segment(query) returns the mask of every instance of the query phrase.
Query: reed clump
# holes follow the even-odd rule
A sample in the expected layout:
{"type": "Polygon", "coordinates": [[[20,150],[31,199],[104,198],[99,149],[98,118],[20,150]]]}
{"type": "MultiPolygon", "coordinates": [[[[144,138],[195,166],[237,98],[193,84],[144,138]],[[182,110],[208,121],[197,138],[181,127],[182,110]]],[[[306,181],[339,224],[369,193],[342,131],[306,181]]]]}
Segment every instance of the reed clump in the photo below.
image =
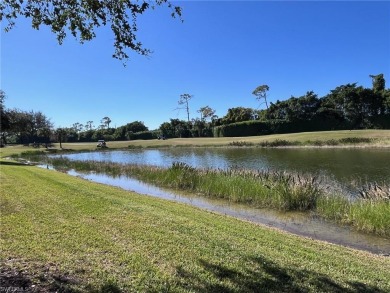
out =
{"type": "Polygon", "coordinates": [[[281,139],[275,139],[277,140],[269,141],[263,141],[259,143],[259,146],[262,147],[275,147],[292,146],[296,146],[301,145],[301,143],[297,141],[292,141],[281,139]]]}
{"type": "MultiPolygon", "coordinates": [[[[347,138],[322,140],[318,139],[314,140],[308,140],[304,142],[290,140],[280,139],[273,140],[269,141],[267,140],[259,142],[257,145],[261,147],[276,147],[299,146],[319,146],[317,147],[326,146],[335,146],[344,145],[357,144],[370,143],[374,142],[374,138],[354,137],[345,137],[347,138]]],[[[247,146],[254,146],[253,142],[239,141],[234,141],[230,143],[229,142],[229,146],[236,146],[240,147],[247,146]]]]}
{"type": "Polygon", "coordinates": [[[371,233],[386,237],[390,237],[390,200],[374,198],[369,199],[359,198],[352,200],[342,195],[330,195],[319,198],[316,211],[321,217],[343,224],[348,225],[357,230],[369,233],[371,233]]]}
{"type": "Polygon", "coordinates": [[[319,140],[309,140],[305,143],[308,145],[319,146],[336,146],[341,145],[356,144],[371,143],[375,140],[371,138],[357,137],[348,137],[339,139],[319,140]]]}
{"type": "Polygon", "coordinates": [[[20,153],[22,154],[14,154],[10,155],[10,157],[17,160],[22,158],[27,159],[31,161],[41,161],[46,157],[44,152],[39,150],[29,150],[31,151],[27,151],[20,153]]]}
{"type": "Polygon", "coordinates": [[[309,145],[318,146],[336,146],[340,144],[339,140],[331,139],[329,140],[318,140],[310,141],[312,140],[307,141],[308,146],[309,145]]]}
{"type": "Polygon", "coordinates": [[[321,186],[321,183],[316,176],[303,176],[299,174],[276,173],[273,177],[272,182],[277,182],[274,186],[280,199],[280,203],[285,210],[312,210],[316,208],[316,204],[318,197],[324,193],[324,191],[321,186]]]}
{"type": "Polygon", "coordinates": [[[232,146],[236,146],[240,147],[249,146],[253,146],[255,145],[251,142],[243,141],[234,141],[232,142],[231,142],[227,145],[232,146]]]}
{"type": "Polygon", "coordinates": [[[362,199],[369,200],[389,200],[390,202],[390,185],[382,184],[384,185],[379,185],[379,184],[375,182],[373,183],[367,183],[361,187],[358,193],[358,194],[362,199]]]}
{"type": "Polygon", "coordinates": [[[379,185],[379,184],[375,182],[373,183],[367,183],[358,188],[355,198],[349,198],[346,196],[341,194],[333,195],[327,195],[320,198],[317,203],[317,213],[323,217],[330,220],[351,226],[358,230],[383,236],[390,237],[390,186],[386,184],[379,185]]]}
{"type": "Polygon", "coordinates": [[[339,142],[343,144],[353,144],[366,143],[370,143],[374,141],[374,139],[373,138],[357,137],[345,137],[347,138],[343,138],[339,139],[339,142]]]}
{"type": "MultiPolygon", "coordinates": [[[[270,207],[282,210],[309,210],[315,208],[315,203],[317,198],[322,192],[317,178],[313,177],[309,178],[301,175],[295,175],[284,172],[280,172],[265,170],[254,171],[236,168],[226,170],[218,169],[205,169],[201,170],[193,169],[189,175],[184,178],[192,183],[191,189],[196,192],[204,194],[213,197],[224,198],[230,201],[242,203],[248,203],[260,207],[270,207]]],[[[188,167],[184,164],[179,166],[185,173],[188,167]]],[[[170,168],[177,168],[177,166],[170,168]]]]}

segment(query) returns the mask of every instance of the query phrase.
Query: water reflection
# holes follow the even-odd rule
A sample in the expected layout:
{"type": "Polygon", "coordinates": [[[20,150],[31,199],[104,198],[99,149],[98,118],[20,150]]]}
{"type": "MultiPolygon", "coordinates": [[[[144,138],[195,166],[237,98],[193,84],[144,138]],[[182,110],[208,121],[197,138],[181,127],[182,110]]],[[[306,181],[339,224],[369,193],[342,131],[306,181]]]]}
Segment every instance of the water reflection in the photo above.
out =
{"type": "Polygon", "coordinates": [[[299,235],[313,238],[354,248],[368,251],[379,254],[390,254],[390,240],[353,231],[345,227],[340,227],[304,213],[295,212],[283,213],[271,210],[250,208],[250,207],[221,200],[210,199],[187,194],[183,194],[170,190],[156,187],[142,182],[135,179],[123,176],[113,177],[101,174],[89,173],[80,173],[73,170],[68,173],[74,176],[78,176],[88,180],[119,187],[141,194],[149,195],[164,199],[180,202],[211,211],[262,224],[284,230],[299,235]]]}

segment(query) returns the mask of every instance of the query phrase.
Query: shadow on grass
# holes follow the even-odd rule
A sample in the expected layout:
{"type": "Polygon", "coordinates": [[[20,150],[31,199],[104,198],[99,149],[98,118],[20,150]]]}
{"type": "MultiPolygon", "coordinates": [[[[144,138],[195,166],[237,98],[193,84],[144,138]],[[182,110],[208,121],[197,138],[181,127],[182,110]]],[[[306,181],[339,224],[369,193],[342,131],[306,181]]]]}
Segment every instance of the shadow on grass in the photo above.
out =
{"type": "MultiPolygon", "coordinates": [[[[389,292],[374,286],[365,284],[361,282],[350,282],[346,281],[348,285],[340,284],[323,274],[292,267],[285,268],[261,256],[247,258],[244,265],[236,269],[231,269],[226,265],[212,263],[201,259],[198,263],[200,267],[194,272],[187,271],[180,267],[176,269],[177,274],[172,286],[164,287],[160,280],[156,280],[155,288],[146,287],[140,292],[208,292],[223,293],[266,292],[320,292],[353,293],[363,292],[372,293],[382,293],[389,292]]],[[[0,275],[0,292],[55,292],[78,293],[82,292],[93,293],[117,293],[124,292],[116,281],[105,280],[96,284],[86,284],[77,277],[66,273],[61,273],[57,270],[53,274],[46,270],[38,271],[34,276],[27,273],[25,269],[14,269],[9,267],[1,266],[0,275]]]]}
{"type": "Polygon", "coordinates": [[[349,282],[347,286],[343,286],[332,280],[328,276],[314,272],[295,268],[284,268],[263,257],[259,256],[247,260],[251,265],[239,271],[220,264],[215,264],[202,260],[199,261],[200,265],[215,278],[200,278],[198,276],[179,268],[177,270],[181,286],[185,289],[197,292],[224,292],[228,293],[237,292],[329,292],[352,293],[364,292],[373,293],[381,293],[387,292],[377,287],[358,282],[349,282]]]}
{"type": "Polygon", "coordinates": [[[16,166],[34,166],[31,164],[26,163],[22,162],[8,161],[0,161],[0,165],[16,166]]]}
{"type": "Polygon", "coordinates": [[[82,293],[80,292],[97,293],[118,293],[122,292],[118,285],[114,282],[110,281],[105,282],[99,286],[93,286],[87,285],[86,288],[82,289],[83,285],[76,277],[73,277],[68,274],[60,274],[57,272],[53,274],[42,272],[34,277],[30,275],[24,270],[15,269],[8,267],[2,266],[0,273],[0,293],[7,292],[22,292],[24,293],[51,292],[82,293]]]}

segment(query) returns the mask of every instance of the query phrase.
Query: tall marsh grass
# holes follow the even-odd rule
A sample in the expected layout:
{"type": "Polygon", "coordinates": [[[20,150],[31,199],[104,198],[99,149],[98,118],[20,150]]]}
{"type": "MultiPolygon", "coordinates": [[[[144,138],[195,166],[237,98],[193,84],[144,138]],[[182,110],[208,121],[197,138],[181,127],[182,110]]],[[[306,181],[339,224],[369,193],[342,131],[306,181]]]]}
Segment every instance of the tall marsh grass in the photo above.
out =
{"type": "MultiPolygon", "coordinates": [[[[304,142],[299,141],[295,141],[283,139],[278,139],[269,141],[267,140],[263,141],[258,144],[261,147],[275,147],[298,146],[334,146],[345,145],[371,143],[375,142],[373,138],[359,137],[347,137],[338,139],[318,140],[320,139],[312,140],[308,140],[304,142]]],[[[231,145],[238,146],[246,146],[246,143],[234,143],[231,145]]]]}
{"type": "Polygon", "coordinates": [[[340,195],[334,196],[325,196],[318,199],[316,212],[322,217],[339,223],[351,226],[357,230],[375,234],[387,237],[390,237],[390,200],[386,200],[382,199],[378,200],[369,200],[365,199],[349,200],[344,196],[340,195]]]}
{"type": "MultiPolygon", "coordinates": [[[[357,144],[372,143],[375,141],[373,138],[355,137],[348,137],[344,138],[336,139],[321,140],[317,139],[315,140],[299,141],[287,140],[285,139],[265,140],[258,143],[257,146],[264,147],[277,147],[300,146],[335,146],[357,144]]],[[[234,141],[228,144],[230,146],[240,147],[251,146],[255,146],[254,142],[240,141],[234,141]]]]}
{"type": "Polygon", "coordinates": [[[264,171],[256,171],[240,169],[231,169],[227,170],[217,169],[197,169],[183,163],[173,163],[171,167],[167,168],[163,168],[150,166],[132,165],[127,165],[89,161],[72,161],[62,158],[51,158],[50,163],[57,169],[69,168],[79,171],[91,171],[109,174],[114,176],[123,175],[131,176],[144,181],[153,183],[162,186],[186,190],[203,194],[210,197],[221,198],[234,202],[251,204],[257,207],[269,207],[282,210],[310,210],[315,208],[317,199],[321,195],[322,191],[319,180],[315,177],[290,174],[286,172],[264,171]]]}
{"type": "Polygon", "coordinates": [[[264,141],[259,143],[259,146],[264,147],[273,147],[290,146],[296,146],[301,145],[301,143],[297,141],[292,141],[281,139],[275,139],[277,140],[269,141],[264,141]]]}

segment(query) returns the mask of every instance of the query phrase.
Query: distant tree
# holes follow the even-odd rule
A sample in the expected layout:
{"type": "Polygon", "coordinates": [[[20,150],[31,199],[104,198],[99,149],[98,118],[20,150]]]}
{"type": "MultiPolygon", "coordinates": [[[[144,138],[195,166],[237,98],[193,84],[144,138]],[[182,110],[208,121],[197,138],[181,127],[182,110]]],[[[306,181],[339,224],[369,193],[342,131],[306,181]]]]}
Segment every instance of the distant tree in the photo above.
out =
{"type": "Polygon", "coordinates": [[[83,132],[77,132],[75,128],[73,127],[69,127],[67,128],[63,128],[63,129],[66,133],[66,138],[62,141],[71,142],[76,142],[80,141],[80,138],[83,132]]]}
{"type": "Polygon", "coordinates": [[[368,75],[372,78],[373,90],[375,93],[384,91],[385,89],[385,81],[384,76],[383,74],[380,74],[376,75],[368,75]]]}
{"type": "Polygon", "coordinates": [[[264,110],[264,109],[262,110],[257,110],[253,111],[255,112],[255,118],[256,120],[265,121],[267,120],[267,116],[268,110],[264,110]]]}
{"type": "Polygon", "coordinates": [[[115,140],[126,140],[131,139],[134,133],[144,132],[150,130],[144,124],[144,122],[138,121],[134,121],[132,122],[127,124],[116,128],[113,134],[114,141],[115,140]]]}
{"type": "Polygon", "coordinates": [[[180,138],[189,137],[191,136],[192,124],[191,122],[183,121],[185,120],[174,119],[170,119],[170,122],[165,122],[160,125],[159,129],[162,135],[166,137],[176,137],[180,138]]]}
{"type": "Polygon", "coordinates": [[[31,128],[29,129],[30,133],[30,137],[34,139],[32,140],[37,140],[38,142],[45,143],[46,147],[47,147],[51,131],[53,129],[53,125],[51,121],[42,112],[38,111],[39,112],[30,111],[29,114],[31,118],[31,128]]]}
{"type": "Polygon", "coordinates": [[[330,130],[339,127],[343,125],[346,120],[343,112],[342,107],[336,105],[335,100],[332,98],[329,99],[330,95],[325,96],[319,99],[319,106],[315,114],[316,118],[320,121],[321,121],[325,124],[330,125],[330,130]]]}
{"type": "Polygon", "coordinates": [[[228,113],[222,118],[222,124],[228,124],[245,121],[254,120],[254,111],[252,108],[238,107],[234,107],[236,108],[232,108],[228,109],[228,113]]]}
{"type": "Polygon", "coordinates": [[[93,125],[93,121],[87,121],[85,126],[86,130],[92,130],[94,126],[93,125]]]}
{"type": "Polygon", "coordinates": [[[30,115],[26,112],[18,109],[11,109],[9,110],[8,111],[8,115],[10,123],[10,127],[9,131],[15,138],[15,142],[20,143],[26,144],[30,143],[30,141],[28,131],[31,127],[31,123],[32,123],[30,115]]]}
{"type": "Polygon", "coordinates": [[[161,135],[167,138],[170,138],[175,137],[175,129],[173,125],[169,122],[165,122],[160,125],[159,129],[161,133],[161,135]]]}
{"type": "Polygon", "coordinates": [[[5,92],[2,90],[0,90],[0,104],[1,110],[3,110],[4,104],[4,103],[6,96],[5,92]]]}
{"type": "Polygon", "coordinates": [[[176,119],[170,119],[170,122],[174,130],[174,136],[176,137],[183,138],[190,137],[191,135],[191,131],[190,133],[191,127],[191,123],[187,121],[176,119]]]}
{"type": "Polygon", "coordinates": [[[42,112],[38,112],[30,111],[28,112],[17,109],[14,109],[7,111],[10,123],[9,128],[9,132],[13,135],[17,137],[16,142],[25,144],[35,142],[47,142],[47,136],[42,134],[47,133],[47,129],[52,130],[53,126],[51,122],[42,112]]]}
{"type": "Polygon", "coordinates": [[[192,124],[193,125],[192,130],[192,136],[197,137],[208,136],[206,132],[206,130],[208,127],[208,123],[203,119],[193,119],[192,124]]]}
{"type": "Polygon", "coordinates": [[[79,141],[85,142],[89,142],[94,140],[92,138],[95,132],[94,130],[87,130],[85,131],[80,133],[78,137],[79,141]]]}
{"type": "Polygon", "coordinates": [[[350,84],[351,83],[339,86],[332,90],[330,94],[326,96],[322,102],[322,104],[330,105],[334,109],[336,109],[341,112],[344,118],[348,123],[351,128],[359,128],[370,127],[367,123],[369,117],[377,114],[379,110],[378,110],[381,104],[376,102],[376,97],[371,89],[366,89],[359,85],[358,87],[356,83],[350,84]]]}
{"type": "Polygon", "coordinates": [[[31,0],[27,1],[19,0],[6,0],[0,2],[0,21],[7,20],[8,22],[5,27],[5,31],[9,31],[15,24],[16,19],[21,16],[27,18],[31,18],[33,28],[38,30],[42,24],[50,27],[51,31],[56,34],[59,44],[61,44],[69,32],[82,43],[89,41],[96,37],[95,29],[101,26],[109,25],[114,36],[114,46],[115,50],[113,57],[121,60],[128,59],[128,55],[126,51],[129,49],[143,55],[149,55],[151,51],[143,47],[142,43],[137,41],[137,17],[151,8],[153,9],[158,6],[166,5],[170,9],[172,17],[181,17],[181,8],[177,6],[173,6],[168,0],[159,0],[155,1],[141,0],[137,1],[127,0],[114,1],[110,0],[93,0],[83,1],[69,0],[55,1],[31,0]]]}
{"type": "Polygon", "coordinates": [[[113,135],[114,140],[125,140],[126,138],[126,127],[124,126],[119,126],[121,127],[117,127],[114,132],[113,135]]]}
{"type": "Polygon", "coordinates": [[[103,129],[98,129],[94,131],[92,137],[91,136],[92,141],[96,141],[100,140],[105,139],[105,130],[103,129]]]}
{"type": "Polygon", "coordinates": [[[109,129],[109,126],[112,121],[109,117],[105,116],[107,117],[102,118],[101,122],[102,124],[101,123],[102,128],[107,127],[105,128],[109,129]]]}
{"type": "Polygon", "coordinates": [[[81,123],[77,122],[73,124],[72,127],[77,134],[81,131],[82,131],[84,127],[81,123]]]}
{"type": "Polygon", "coordinates": [[[48,127],[42,127],[44,128],[40,128],[37,132],[37,134],[40,139],[40,141],[44,143],[47,149],[50,144],[50,137],[52,133],[52,128],[48,127]]]}
{"type": "Polygon", "coordinates": [[[276,103],[270,103],[270,107],[266,110],[266,114],[265,115],[268,121],[269,120],[289,120],[290,116],[290,112],[289,103],[286,101],[281,101],[277,100],[276,103]]]}
{"type": "Polygon", "coordinates": [[[210,106],[204,106],[206,107],[201,107],[197,112],[201,114],[200,120],[201,118],[202,122],[203,120],[207,120],[207,118],[208,118],[212,119],[215,114],[215,110],[209,107],[210,106]]]}
{"type": "Polygon", "coordinates": [[[185,109],[187,113],[187,121],[190,122],[189,111],[189,99],[190,101],[193,97],[193,95],[187,94],[184,94],[180,95],[180,98],[178,102],[179,105],[184,105],[184,107],[182,108],[176,108],[179,109],[185,109]]]}
{"type": "Polygon", "coordinates": [[[313,91],[309,91],[303,96],[297,98],[293,97],[286,101],[288,105],[289,110],[288,111],[288,115],[287,120],[291,121],[304,120],[308,121],[312,119],[316,112],[319,106],[319,100],[317,96],[313,91]]]}
{"type": "Polygon", "coordinates": [[[389,106],[388,108],[389,99],[387,95],[388,93],[385,88],[386,84],[385,79],[383,74],[379,74],[377,75],[369,75],[372,79],[372,88],[373,94],[371,97],[371,109],[380,114],[384,114],[388,112],[389,106]]]}
{"type": "Polygon", "coordinates": [[[126,131],[130,131],[134,133],[145,131],[146,131],[150,130],[144,124],[144,122],[138,121],[134,121],[125,125],[126,129],[126,131]]]}
{"type": "Polygon", "coordinates": [[[260,100],[264,99],[264,102],[263,102],[259,104],[265,103],[266,104],[266,108],[268,109],[267,94],[267,93],[269,90],[269,86],[267,85],[263,85],[259,86],[251,93],[256,96],[256,99],[260,101],[260,100]]]}
{"type": "Polygon", "coordinates": [[[10,122],[8,112],[6,111],[4,103],[6,96],[5,92],[2,90],[0,90],[0,136],[1,134],[0,141],[0,146],[7,144],[7,138],[8,132],[10,128],[10,122]]]}
{"type": "Polygon", "coordinates": [[[59,143],[60,143],[60,147],[62,150],[62,143],[66,138],[67,134],[66,129],[62,128],[58,128],[55,130],[55,134],[59,143]]]}

